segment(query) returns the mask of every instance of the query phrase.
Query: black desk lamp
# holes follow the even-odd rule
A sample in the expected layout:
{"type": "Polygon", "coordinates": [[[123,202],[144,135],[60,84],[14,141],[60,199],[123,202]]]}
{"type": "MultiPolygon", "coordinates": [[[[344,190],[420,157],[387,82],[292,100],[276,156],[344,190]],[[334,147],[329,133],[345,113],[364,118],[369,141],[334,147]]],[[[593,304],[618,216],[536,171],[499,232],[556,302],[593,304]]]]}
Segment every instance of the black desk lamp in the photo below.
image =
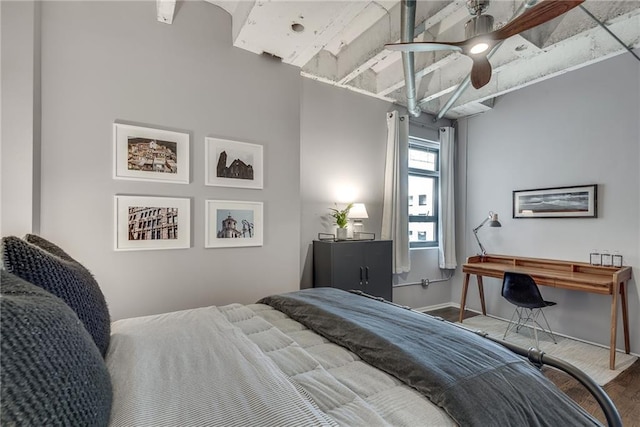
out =
{"type": "Polygon", "coordinates": [[[486,251],[484,247],[480,241],[477,234],[478,230],[483,226],[489,221],[489,227],[501,227],[501,223],[498,220],[498,214],[490,211],[487,217],[483,221],[480,225],[473,229],[474,236],[481,250],[481,254],[482,256],[486,255],[486,251]]]}

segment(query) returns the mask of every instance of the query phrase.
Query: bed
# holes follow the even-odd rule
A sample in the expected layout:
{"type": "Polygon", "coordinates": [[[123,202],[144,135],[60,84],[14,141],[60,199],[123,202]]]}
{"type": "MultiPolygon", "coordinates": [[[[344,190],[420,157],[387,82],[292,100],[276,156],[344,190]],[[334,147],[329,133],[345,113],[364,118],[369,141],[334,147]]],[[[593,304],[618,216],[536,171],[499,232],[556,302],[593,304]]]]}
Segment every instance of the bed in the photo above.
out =
{"type": "MultiPolygon", "coordinates": [[[[310,289],[266,297],[255,304],[214,306],[115,321],[94,321],[109,315],[97,285],[88,271],[60,248],[38,236],[28,235],[25,239],[3,238],[2,305],[2,404],[0,414],[2,425],[220,426],[341,426],[494,425],[600,425],[541,374],[538,366],[520,354],[448,322],[383,301],[331,288],[310,289]]],[[[594,386],[604,403],[609,423],[616,426],[616,410],[598,386],[594,386]]],[[[537,363],[546,358],[537,354],[537,363]]]]}

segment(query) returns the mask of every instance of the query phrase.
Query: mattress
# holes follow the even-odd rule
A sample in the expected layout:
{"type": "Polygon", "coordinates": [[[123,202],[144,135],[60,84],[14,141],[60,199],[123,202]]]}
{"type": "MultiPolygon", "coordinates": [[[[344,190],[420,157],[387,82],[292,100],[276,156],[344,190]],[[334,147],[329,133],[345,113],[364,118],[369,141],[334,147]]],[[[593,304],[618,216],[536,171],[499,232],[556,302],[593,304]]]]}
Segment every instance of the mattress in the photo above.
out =
{"type": "Polygon", "coordinates": [[[113,385],[113,401],[110,426],[184,426],[209,425],[276,426],[289,425],[402,426],[429,425],[443,426],[456,425],[445,412],[419,393],[388,374],[365,363],[353,353],[325,339],[279,311],[262,304],[246,305],[233,304],[220,307],[210,307],[116,321],[112,325],[111,343],[106,358],[113,385]]]}

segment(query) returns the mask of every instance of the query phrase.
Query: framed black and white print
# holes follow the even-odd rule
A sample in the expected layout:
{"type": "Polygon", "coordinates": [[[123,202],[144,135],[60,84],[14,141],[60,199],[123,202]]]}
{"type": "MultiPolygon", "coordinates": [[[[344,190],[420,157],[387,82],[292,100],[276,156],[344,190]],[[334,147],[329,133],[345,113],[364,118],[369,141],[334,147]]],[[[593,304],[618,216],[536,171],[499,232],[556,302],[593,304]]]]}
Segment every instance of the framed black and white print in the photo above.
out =
{"type": "Polygon", "coordinates": [[[263,145],[252,144],[216,138],[205,137],[205,184],[209,186],[216,186],[263,189],[263,145]]]}
{"type": "Polygon", "coordinates": [[[211,248],[263,246],[263,202],[213,200],[205,200],[205,248],[211,248]]]}
{"type": "Polygon", "coordinates": [[[114,179],[122,179],[187,184],[189,183],[189,134],[124,124],[115,123],[113,128],[114,150],[114,179]]]}
{"type": "Polygon", "coordinates": [[[558,218],[597,217],[597,185],[585,185],[583,186],[560,187],[528,190],[519,190],[513,191],[513,218],[558,218]]]}
{"type": "Polygon", "coordinates": [[[114,247],[115,251],[170,249],[185,249],[190,247],[190,239],[191,235],[190,224],[191,217],[190,210],[191,200],[187,198],[179,198],[115,195],[115,234],[114,247]]]}

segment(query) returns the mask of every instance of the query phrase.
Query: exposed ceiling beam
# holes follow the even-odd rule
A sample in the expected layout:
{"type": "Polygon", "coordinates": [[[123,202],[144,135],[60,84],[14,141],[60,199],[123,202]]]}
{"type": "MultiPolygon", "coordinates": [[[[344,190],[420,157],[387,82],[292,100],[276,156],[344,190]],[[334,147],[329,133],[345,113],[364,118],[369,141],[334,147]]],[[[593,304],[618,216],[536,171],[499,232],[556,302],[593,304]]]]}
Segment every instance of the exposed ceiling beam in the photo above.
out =
{"type": "MultiPolygon", "coordinates": [[[[401,54],[384,49],[384,43],[396,43],[400,38],[400,18],[401,0],[206,0],[231,14],[233,45],[258,54],[266,52],[281,58],[283,62],[300,68],[302,76],[401,105],[406,106],[406,95],[401,54]]],[[[463,117],[491,109],[494,98],[545,79],[625,52],[621,45],[583,11],[577,9],[507,40],[490,59],[494,73],[491,83],[480,90],[470,89],[451,104],[447,118],[463,117]]],[[[418,105],[426,112],[437,114],[471,70],[471,59],[456,52],[430,52],[415,54],[415,73],[418,105]]],[[[464,27],[470,16],[466,0],[420,0],[416,2],[415,41],[459,41],[465,38],[464,27]]],[[[587,0],[583,5],[630,49],[640,47],[640,0],[587,0]]],[[[495,20],[494,29],[506,24],[525,0],[494,0],[487,11],[495,20]]],[[[169,0],[158,0],[158,8],[163,3],[176,3],[169,0]]]]}
{"type": "Polygon", "coordinates": [[[157,12],[157,17],[158,21],[163,23],[172,24],[175,12],[176,0],[156,0],[157,12]]]}

